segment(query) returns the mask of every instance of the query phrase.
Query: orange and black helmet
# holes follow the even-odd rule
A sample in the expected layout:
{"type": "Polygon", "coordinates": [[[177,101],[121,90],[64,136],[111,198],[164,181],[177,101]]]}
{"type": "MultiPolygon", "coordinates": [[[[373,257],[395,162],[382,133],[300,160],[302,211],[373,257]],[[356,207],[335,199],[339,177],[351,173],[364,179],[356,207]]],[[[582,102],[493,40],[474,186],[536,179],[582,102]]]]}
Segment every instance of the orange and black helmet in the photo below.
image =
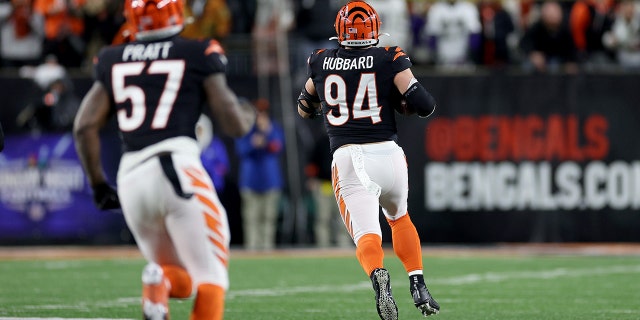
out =
{"type": "Polygon", "coordinates": [[[184,22],[183,13],[183,0],[127,0],[125,3],[125,16],[128,23],[136,30],[135,37],[139,40],[148,40],[167,37],[177,34],[182,31],[184,22]]]}
{"type": "Polygon", "coordinates": [[[334,26],[337,34],[337,39],[340,45],[350,47],[363,47],[377,44],[380,33],[380,28],[381,22],[375,9],[370,5],[364,1],[351,1],[342,7],[337,14],[334,26]]]}

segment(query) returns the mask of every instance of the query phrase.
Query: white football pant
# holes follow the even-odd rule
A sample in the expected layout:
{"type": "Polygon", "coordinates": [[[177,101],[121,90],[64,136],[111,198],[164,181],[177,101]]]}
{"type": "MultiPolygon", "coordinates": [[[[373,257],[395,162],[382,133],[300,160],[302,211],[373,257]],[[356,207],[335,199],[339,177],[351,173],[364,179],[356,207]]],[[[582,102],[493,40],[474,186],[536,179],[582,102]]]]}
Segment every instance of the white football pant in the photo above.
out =
{"type": "Polygon", "coordinates": [[[185,268],[192,278],[194,290],[200,283],[211,283],[228,290],[228,269],[230,232],[226,212],[218,198],[210,178],[201,164],[200,151],[194,139],[183,137],[166,140],[139,151],[126,153],[121,160],[117,178],[118,194],[126,221],[144,257],[148,260],[162,265],[169,264],[185,268]],[[167,177],[172,175],[170,165],[173,169],[174,180],[167,177]]]}
{"type": "Polygon", "coordinates": [[[396,220],[407,214],[408,181],[407,163],[403,149],[392,141],[386,142],[343,146],[334,152],[332,166],[332,177],[335,194],[342,218],[349,233],[357,245],[359,238],[366,234],[376,234],[381,236],[381,230],[379,218],[379,209],[381,205],[383,213],[387,219],[396,220]]]}

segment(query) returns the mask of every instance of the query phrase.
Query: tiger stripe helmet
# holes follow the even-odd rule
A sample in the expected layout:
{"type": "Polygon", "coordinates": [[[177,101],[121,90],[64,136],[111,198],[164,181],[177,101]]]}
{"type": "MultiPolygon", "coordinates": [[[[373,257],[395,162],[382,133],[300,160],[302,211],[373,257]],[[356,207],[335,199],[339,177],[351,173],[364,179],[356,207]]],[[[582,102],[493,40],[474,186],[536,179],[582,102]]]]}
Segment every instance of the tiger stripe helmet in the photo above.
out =
{"type": "Polygon", "coordinates": [[[125,16],[127,20],[136,30],[135,36],[137,40],[150,40],[163,38],[175,35],[182,31],[184,22],[183,13],[183,0],[126,0],[126,12],[125,16]]]}
{"type": "Polygon", "coordinates": [[[337,39],[340,45],[348,47],[362,47],[378,44],[378,39],[381,22],[375,9],[370,5],[363,1],[352,1],[343,6],[337,14],[334,26],[337,34],[337,39]]]}

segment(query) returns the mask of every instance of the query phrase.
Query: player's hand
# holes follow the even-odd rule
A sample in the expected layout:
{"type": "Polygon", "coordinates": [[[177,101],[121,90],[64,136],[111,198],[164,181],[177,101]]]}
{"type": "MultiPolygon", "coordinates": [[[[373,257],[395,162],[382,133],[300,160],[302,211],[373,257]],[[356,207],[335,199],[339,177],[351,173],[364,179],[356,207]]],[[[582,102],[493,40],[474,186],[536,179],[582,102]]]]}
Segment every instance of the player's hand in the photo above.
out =
{"type": "Polygon", "coordinates": [[[99,209],[102,210],[117,209],[121,207],[117,193],[115,189],[105,183],[101,183],[92,187],[93,191],[93,198],[94,202],[99,209]]]}
{"type": "Polygon", "coordinates": [[[400,103],[395,106],[397,112],[403,115],[409,116],[415,114],[416,112],[414,109],[409,107],[405,99],[401,99],[400,103]]]}

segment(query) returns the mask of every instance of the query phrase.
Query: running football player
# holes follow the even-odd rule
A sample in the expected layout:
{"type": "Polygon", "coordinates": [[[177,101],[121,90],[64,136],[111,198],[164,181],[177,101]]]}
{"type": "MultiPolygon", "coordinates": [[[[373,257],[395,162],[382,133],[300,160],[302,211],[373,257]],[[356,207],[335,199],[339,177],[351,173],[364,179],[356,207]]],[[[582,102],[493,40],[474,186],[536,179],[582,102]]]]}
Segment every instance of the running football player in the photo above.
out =
{"type": "Polygon", "coordinates": [[[430,294],[424,282],[420,239],[407,211],[408,183],[407,163],[403,149],[397,144],[395,111],[427,117],[435,110],[436,101],[415,78],[411,70],[411,60],[400,47],[377,47],[381,23],[375,9],[363,1],[353,1],[340,8],[334,24],[340,48],[334,49],[320,49],[312,53],[308,60],[309,77],[298,99],[298,113],[305,118],[322,117],[328,134],[333,155],[332,180],[335,195],[344,223],[356,246],[356,255],[362,267],[371,280],[374,287],[377,311],[382,320],[398,319],[398,309],[391,292],[390,277],[383,264],[382,234],[379,222],[379,209],[380,205],[391,228],[393,249],[409,275],[410,292],[416,307],[426,316],[438,313],[440,307],[430,294]]]}
{"type": "Polygon", "coordinates": [[[226,82],[225,69],[226,59],[220,44],[214,40],[187,40],[177,35],[183,28],[183,0],[127,0],[127,20],[136,30],[135,41],[102,49],[95,61],[95,81],[83,100],[73,126],[76,148],[94,193],[94,200],[101,209],[122,208],[123,214],[141,252],[148,263],[142,271],[142,307],[144,319],[169,319],[169,298],[186,298],[196,294],[190,320],[222,319],[224,312],[224,296],[229,284],[228,269],[230,233],[226,213],[200,160],[200,150],[196,141],[195,128],[204,104],[208,104],[222,131],[230,136],[239,137],[248,132],[255,121],[255,109],[247,104],[241,104],[226,82]],[[100,160],[101,155],[99,132],[111,115],[115,115],[125,151],[118,167],[117,192],[109,185],[100,160]]]}

